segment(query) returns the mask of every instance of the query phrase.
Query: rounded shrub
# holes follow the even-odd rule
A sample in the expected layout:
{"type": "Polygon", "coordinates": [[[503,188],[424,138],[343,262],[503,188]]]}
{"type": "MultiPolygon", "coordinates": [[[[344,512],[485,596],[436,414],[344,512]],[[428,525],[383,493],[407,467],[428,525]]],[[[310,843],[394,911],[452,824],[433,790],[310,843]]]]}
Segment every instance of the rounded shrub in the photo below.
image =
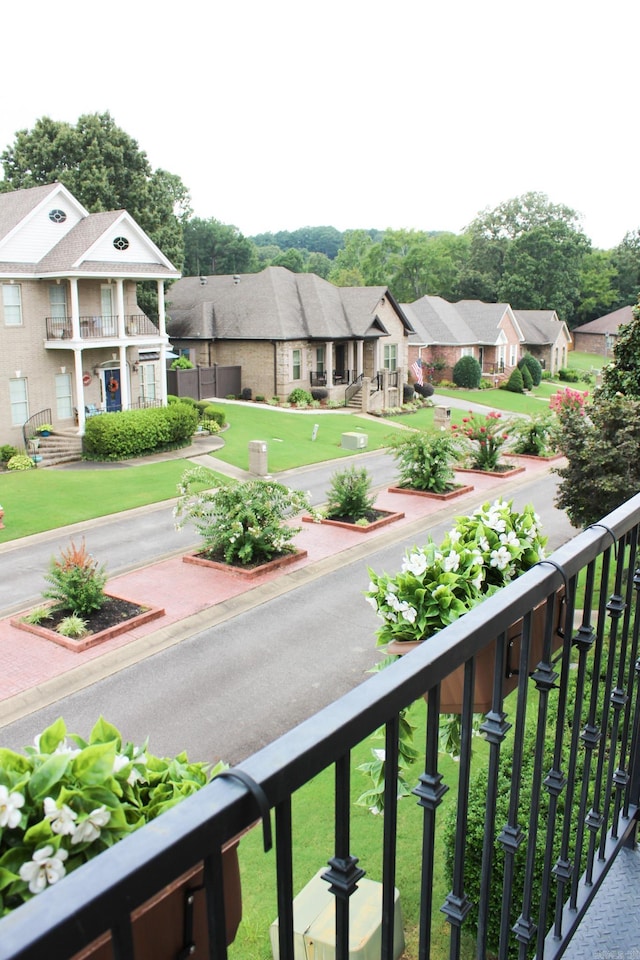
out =
{"type": "Polygon", "coordinates": [[[424,398],[429,398],[434,394],[435,390],[434,386],[428,383],[421,385],[416,383],[413,388],[415,392],[420,396],[424,398]]]}
{"type": "MultiPolygon", "coordinates": [[[[403,402],[408,403],[413,400],[416,391],[413,384],[403,384],[403,402]]],[[[417,383],[416,386],[420,386],[417,383]]]]}
{"type": "Polygon", "coordinates": [[[10,444],[7,444],[0,446],[0,462],[8,463],[11,458],[19,454],[18,448],[10,444]]]}
{"type": "Polygon", "coordinates": [[[207,404],[202,411],[202,415],[204,419],[215,422],[219,427],[223,427],[226,423],[226,419],[224,411],[210,404],[207,404]]]}
{"type": "Polygon", "coordinates": [[[524,393],[524,385],[522,372],[516,367],[512,372],[507,382],[506,389],[511,392],[518,393],[524,393]]]}
{"type": "Polygon", "coordinates": [[[25,454],[16,454],[9,459],[7,463],[7,469],[10,471],[22,471],[31,469],[35,467],[35,463],[30,457],[25,454]]]}
{"type": "Polygon", "coordinates": [[[313,398],[310,393],[302,388],[296,388],[288,395],[288,402],[294,404],[310,404],[313,398]]]}
{"type": "Polygon", "coordinates": [[[317,401],[326,400],[328,397],[328,390],[325,388],[320,388],[316,387],[311,390],[311,395],[312,399],[317,401]]]}
{"type": "Polygon", "coordinates": [[[163,449],[172,449],[189,444],[198,422],[198,413],[194,405],[183,403],[174,403],[167,406],[102,414],[87,420],[84,439],[84,453],[89,459],[108,460],[119,460],[148,455],[163,449]]]}
{"type": "Polygon", "coordinates": [[[534,386],[538,386],[541,382],[543,370],[540,363],[533,355],[526,353],[523,356],[518,363],[518,367],[522,370],[525,368],[529,371],[534,386]]]}
{"type": "Polygon", "coordinates": [[[454,384],[459,387],[470,389],[476,389],[479,387],[482,373],[480,364],[473,356],[465,356],[458,360],[453,369],[452,373],[454,384]]]}

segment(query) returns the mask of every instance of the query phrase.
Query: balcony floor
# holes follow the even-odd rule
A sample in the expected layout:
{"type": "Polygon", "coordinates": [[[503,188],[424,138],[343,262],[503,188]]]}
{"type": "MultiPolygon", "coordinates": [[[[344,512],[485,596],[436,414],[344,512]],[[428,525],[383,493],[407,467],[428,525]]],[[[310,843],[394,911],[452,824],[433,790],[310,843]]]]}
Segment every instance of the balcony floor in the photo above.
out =
{"type": "Polygon", "coordinates": [[[564,960],[632,960],[640,957],[640,849],[621,848],[603,883],[563,956],[564,960]]]}

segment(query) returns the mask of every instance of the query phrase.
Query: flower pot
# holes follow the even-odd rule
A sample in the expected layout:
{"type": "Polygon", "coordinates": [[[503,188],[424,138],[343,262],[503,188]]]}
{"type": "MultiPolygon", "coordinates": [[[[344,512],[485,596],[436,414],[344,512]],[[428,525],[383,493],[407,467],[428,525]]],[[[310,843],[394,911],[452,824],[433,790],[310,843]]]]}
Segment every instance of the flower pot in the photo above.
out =
{"type": "MultiPolygon", "coordinates": [[[[203,887],[203,867],[199,865],[185,873],[141,906],[132,912],[132,925],[135,960],[173,960],[181,955],[204,960],[209,957],[209,942],[206,909],[206,896],[203,887]],[[188,912],[192,908],[191,936],[188,936],[188,912]],[[187,903],[192,897],[192,907],[187,903]]],[[[237,849],[239,841],[233,840],[223,850],[224,900],[227,944],[233,943],[242,915],[241,884],[237,849]]],[[[73,956],[72,960],[114,960],[111,934],[107,933],[73,956]]]]}
{"type": "MultiPolygon", "coordinates": [[[[492,707],[496,649],[495,639],[477,654],[475,661],[474,713],[487,713],[492,707]]],[[[523,627],[523,618],[509,626],[507,633],[507,650],[503,674],[503,696],[505,697],[518,687],[518,674],[523,627]]],[[[464,678],[464,666],[460,666],[442,681],[440,687],[440,713],[462,713],[464,678]]],[[[528,672],[533,672],[542,658],[544,641],[544,631],[546,615],[546,603],[542,602],[534,608],[532,617],[528,672]]],[[[564,641],[562,626],[562,606],[564,599],[564,588],[560,587],[556,595],[556,623],[552,636],[552,653],[560,649],[564,641]]],[[[405,655],[425,641],[406,642],[394,641],[387,645],[386,652],[391,655],[405,655]]]]}

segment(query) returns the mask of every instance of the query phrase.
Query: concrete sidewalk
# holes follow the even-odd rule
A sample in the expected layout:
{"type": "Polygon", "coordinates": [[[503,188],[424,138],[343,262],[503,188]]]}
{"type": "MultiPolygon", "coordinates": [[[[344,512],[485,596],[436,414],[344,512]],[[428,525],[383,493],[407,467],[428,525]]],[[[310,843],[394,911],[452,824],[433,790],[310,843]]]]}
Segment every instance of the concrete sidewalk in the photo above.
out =
{"type": "Polygon", "coordinates": [[[78,654],[14,627],[8,618],[0,621],[0,724],[7,724],[175,644],[190,636],[358,560],[386,546],[415,538],[415,543],[425,543],[431,525],[474,509],[479,502],[501,495],[510,498],[516,488],[549,472],[549,464],[523,459],[516,461],[525,470],[511,479],[464,473],[457,474],[457,482],[472,485],[474,490],[448,502],[415,495],[379,492],[377,508],[405,514],[403,518],[376,531],[363,532],[314,523],[303,523],[294,545],[308,554],[283,571],[268,572],[253,581],[226,571],[219,571],[184,563],[181,555],[166,558],[111,578],[107,585],[107,591],[144,605],[164,607],[165,616],[78,654]]]}

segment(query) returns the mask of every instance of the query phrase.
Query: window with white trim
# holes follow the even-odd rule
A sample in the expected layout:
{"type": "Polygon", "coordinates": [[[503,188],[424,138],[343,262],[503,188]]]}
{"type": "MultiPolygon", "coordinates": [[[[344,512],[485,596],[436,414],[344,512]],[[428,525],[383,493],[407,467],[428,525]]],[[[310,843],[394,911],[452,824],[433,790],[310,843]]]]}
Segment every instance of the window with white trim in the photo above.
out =
{"type": "Polygon", "coordinates": [[[140,378],[140,397],[144,400],[155,400],[157,397],[156,386],[157,382],[156,377],[156,365],[153,363],[144,363],[139,366],[140,378]]]}
{"type": "Polygon", "coordinates": [[[72,388],[71,375],[66,373],[55,374],[55,389],[57,418],[61,420],[73,417],[72,388]]]}
{"type": "Polygon", "coordinates": [[[517,365],[517,346],[511,343],[510,348],[510,356],[509,365],[513,367],[517,365]]]}
{"type": "Polygon", "coordinates": [[[2,283],[3,302],[4,322],[6,326],[18,326],[22,325],[22,313],[21,290],[20,284],[14,284],[2,283]]]}
{"type": "Polygon", "coordinates": [[[319,375],[323,375],[325,371],[325,347],[317,347],[316,350],[316,371],[319,375]]]}
{"type": "Polygon", "coordinates": [[[460,356],[462,357],[469,356],[474,357],[474,348],[470,346],[466,346],[461,348],[460,356]]]}
{"type": "Polygon", "coordinates": [[[66,294],[66,287],[61,284],[52,284],[49,288],[50,310],[50,317],[57,319],[66,319],[67,315],[66,294]]]}
{"type": "Polygon", "coordinates": [[[298,348],[292,349],[292,380],[300,380],[302,372],[302,351],[298,348]]]}
{"type": "Polygon", "coordinates": [[[26,378],[14,378],[9,380],[9,390],[11,413],[11,422],[13,426],[21,426],[29,418],[28,403],[27,382],[26,378]]]}
{"type": "Polygon", "coordinates": [[[391,371],[395,371],[397,368],[397,343],[384,344],[384,369],[391,371]]]}

